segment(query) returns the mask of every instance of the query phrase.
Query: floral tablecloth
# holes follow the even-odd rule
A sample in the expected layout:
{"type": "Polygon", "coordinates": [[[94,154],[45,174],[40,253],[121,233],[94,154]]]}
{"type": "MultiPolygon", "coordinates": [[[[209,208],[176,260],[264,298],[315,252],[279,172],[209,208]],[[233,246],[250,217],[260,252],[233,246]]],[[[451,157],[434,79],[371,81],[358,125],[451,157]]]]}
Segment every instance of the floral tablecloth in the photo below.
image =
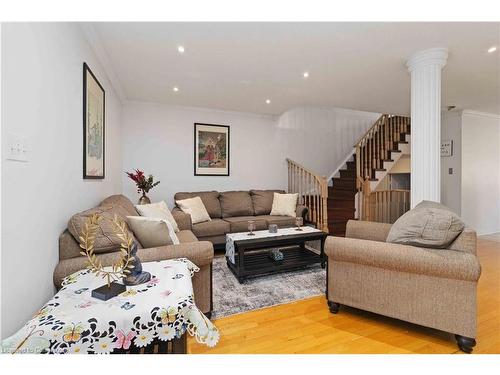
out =
{"type": "Polygon", "coordinates": [[[226,251],[225,255],[234,265],[235,261],[235,254],[234,241],[247,240],[251,240],[261,238],[277,237],[289,235],[298,235],[306,233],[321,232],[321,231],[312,227],[306,226],[301,226],[302,231],[297,231],[296,227],[288,228],[283,228],[279,229],[277,233],[272,233],[268,230],[264,230],[254,231],[254,236],[249,236],[247,232],[240,232],[236,233],[226,234],[226,251]]]}
{"type": "Polygon", "coordinates": [[[198,341],[212,347],[218,342],[219,332],[212,322],[201,313],[194,303],[191,276],[200,269],[186,258],[143,263],[143,270],[150,272],[152,277],[150,282],[136,286],[128,286],[125,292],[107,301],[102,301],[91,296],[92,290],[105,284],[104,280],[87,270],[82,270],[69,276],[63,281],[61,290],[22,328],[16,334],[2,341],[2,351],[9,353],[52,353],[56,354],[71,353],[110,353],[116,349],[129,349],[132,344],[138,347],[145,347],[152,343],[154,339],[165,341],[182,336],[186,331],[198,341]]]}

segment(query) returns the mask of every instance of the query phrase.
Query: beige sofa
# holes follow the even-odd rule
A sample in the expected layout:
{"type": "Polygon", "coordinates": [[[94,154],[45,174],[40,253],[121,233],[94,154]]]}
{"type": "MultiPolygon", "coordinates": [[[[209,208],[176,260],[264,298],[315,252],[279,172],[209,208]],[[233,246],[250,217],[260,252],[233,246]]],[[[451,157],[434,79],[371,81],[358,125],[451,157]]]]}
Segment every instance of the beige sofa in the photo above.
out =
{"type": "MultiPolygon", "coordinates": [[[[139,248],[137,254],[142,262],[162,260],[183,257],[187,258],[197,265],[200,269],[193,277],[194,296],[197,306],[205,313],[210,315],[212,310],[212,263],[214,252],[212,242],[199,241],[190,230],[182,230],[176,234],[181,244],[150,248],[143,248],[140,242],[136,239],[139,248]]],[[[59,289],[62,281],[66,276],[86,267],[86,257],[81,255],[79,245],[67,228],[59,237],[59,262],[54,271],[53,278],[55,286],[59,289]]],[[[115,195],[109,197],[100,203],[99,207],[105,208],[107,213],[116,214],[124,220],[126,215],[135,216],[139,215],[131,201],[122,195],[115,195]]],[[[97,256],[105,267],[117,261],[120,255],[119,248],[107,249],[100,251],[96,247],[97,256]]],[[[80,215],[86,216],[85,212],[80,215]]]]}
{"type": "Polygon", "coordinates": [[[328,259],[327,294],[331,313],[337,313],[342,304],[455,334],[460,349],[466,352],[471,352],[476,343],[476,291],[481,269],[476,253],[476,232],[466,228],[447,249],[422,248],[384,242],[392,225],[380,223],[350,220],[347,224],[346,237],[328,237],[325,248],[328,259]]]}
{"type": "MultiPolygon", "coordinates": [[[[255,220],[256,230],[266,230],[270,224],[276,224],[280,227],[290,227],[295,225],[295,218],[288,216],[270,216],[274,192],[286,193],[282,190],[251,190],[249,191],[232,191],[222,192],[212,191],[190,192],[177,192],[174,197],[175,201],[199,196],[203,202],[212,220],[202,223],[192,224],[190,215],[185,213],[176,207],[171,211],[180,229],[192,231],[198,239],[212,242],[216,247],[221,248],[225,245],[225,235],[228,233],[243,232],[248,230],[248,220],[255,220]]],[[[305,218],[307,207],[299,204],[296,211],[296,216],[305,218]]]]}

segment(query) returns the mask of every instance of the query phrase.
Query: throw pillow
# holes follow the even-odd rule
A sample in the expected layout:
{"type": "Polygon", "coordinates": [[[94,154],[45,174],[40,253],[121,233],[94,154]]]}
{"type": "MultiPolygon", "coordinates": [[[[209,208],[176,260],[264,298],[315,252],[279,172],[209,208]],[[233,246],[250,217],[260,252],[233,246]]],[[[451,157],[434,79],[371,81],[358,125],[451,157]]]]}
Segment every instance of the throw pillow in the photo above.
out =
{"type": "Polygon", "coordinates": [[[137,211],[141,216],[148,217],[153,217],[163,219],[169,221],[172,225],[175,232],[179,232],[178,226],[167,205],[164,201],[159,202],[151,204],[140,205],[136,205],[135,207],[137,211]]]}
{"type": "Polygon", "coordinates": [[[286,194],[274,193],[273,200],[272,208],[270,214],[272,216],[287,216],[296,217],[296,212],[298,197],[298,193],[290,194],[286,194]]]}
{"type": "Polygon", "coordinates": [[[190,215],[191,217],[192,224],[200,223],[201,222],[210,221],[211,219],[200,197],[193,197],[195,198],[190,198],[182,200],[177,200],[176,203],[179,208],[184,212],[190,215]]]}
{"type": "Polygon", "coordinates": [[[174,244],[179,244],[179,241],[176,235],[172,224],[167,220],[159,218],[138,216],[127,216],[127,219],[129,226],[144,247],[145,248],[151,248],[174,244]]]}
{"type": "Polygon", "coordinates": [[[423,201],[414,208],[403,215],[393,224],[390,230],[386,242],[423,247],[436,248],[447,248],[463,230],[465,226],[463,221],[453,212],[445,206],[435,202],[423,201]]]}
{"type": "Polygon", "coordinates": [[[94,245],[94,253],[103,253],[117,251],[120,249],[121,239],[116,236],[116,228],[112,222],[115,215],[119,216],[122,220],[125,220],[126,214],[125,210],[120,206],[100,206],[76,214],[72,216],[68,223],[68,230],[78,243],[80,238],[83,234],[83,231],[88,218],[94,214],[98,214],[101,218],[99,222],[99,228],[96,234],[94,245]]]}

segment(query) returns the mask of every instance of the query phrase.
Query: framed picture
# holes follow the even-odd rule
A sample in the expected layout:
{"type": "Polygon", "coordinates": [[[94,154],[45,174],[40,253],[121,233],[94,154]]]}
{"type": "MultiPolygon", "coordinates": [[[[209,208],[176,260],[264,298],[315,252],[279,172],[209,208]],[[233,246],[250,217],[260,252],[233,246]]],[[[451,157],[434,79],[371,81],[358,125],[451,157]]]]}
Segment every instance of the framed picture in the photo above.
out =
{"type": "Polygon", "coordinates": [[[445,140],[441,142],[441,157],[449,157],[453,155],[453,140],[445,140]]]}
{"type": "Polygon", "coordinates": [[[105,175],[105,91],[86,63],[83,66],[83,179],[104,179],[105,175]]]}
{"type": "Polygon", "coordinates": [[[230,126],[195,123],[194,126],[194,176],[229,176],[230,146],[230,126]]]}

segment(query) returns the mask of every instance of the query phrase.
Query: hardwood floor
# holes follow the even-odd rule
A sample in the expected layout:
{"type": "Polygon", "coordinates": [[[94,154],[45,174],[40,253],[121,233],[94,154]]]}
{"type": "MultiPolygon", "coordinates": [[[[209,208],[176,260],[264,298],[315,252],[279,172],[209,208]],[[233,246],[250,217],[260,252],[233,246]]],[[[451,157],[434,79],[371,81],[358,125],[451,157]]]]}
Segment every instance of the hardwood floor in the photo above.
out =
{"type": "MultiPolygon", "coordinates": [[[[461,353],[457,347],[453,335],[352,308],[342,307],[338,315],[332,315],[328,310],[324,295],[288,304],[276,306],[227,317],[214,321],[221,334],[221,339],[217,346],[212,349],[197,343],[193,338],[189,338],[188,353],[224,353],[228,354],[247,353],[385,353],[461,353]]],[[[500,234],[484,236],[478,239],[478,253],[482,267],[482,273],[478,288],[478,338],[474,353],[500,353],[500,234]]]]}

